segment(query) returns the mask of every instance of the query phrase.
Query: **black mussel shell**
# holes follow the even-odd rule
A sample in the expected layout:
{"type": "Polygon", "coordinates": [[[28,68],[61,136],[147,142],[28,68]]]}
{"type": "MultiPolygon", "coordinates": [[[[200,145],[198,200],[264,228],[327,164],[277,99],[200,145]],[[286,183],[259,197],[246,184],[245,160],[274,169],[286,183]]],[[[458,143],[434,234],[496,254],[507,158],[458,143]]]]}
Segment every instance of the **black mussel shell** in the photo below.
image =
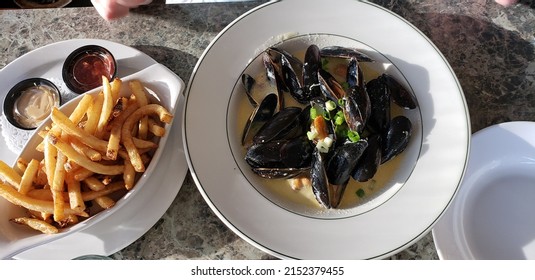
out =
{"type": "Polygon", "coordinates": [[[286,140],[279,140],[262,143],[257,143],[248,148],[245,158],[246,162],[253,168],[305,168],[310,167],[313,148],[306,137],[297,138],[286,140]]]}
{"type": "Polygon", "coordinates": [[[266,76],[269,82],[272,86],[276,88],[276,93],[278,97],[278,106],[277,110],[278,110],[284,107],[284,97],[283,92],[288,90],[281,75],[281,71],[279,66],[272,59],[268,52],[264,52],[262,57],[264,66],[266,71],[266,76]]]}
{"type": "Polygon", "coordinates": [[[302,104],[306,104],[310,98],[303,88],[301,84],[297,75],[288,59],[283,55],[281,55],[281,67],[282,77],[287,89],[293,98],[297,101],[302,104]]]}
{"type": "Polygon", "coordinates": [[[368,122],[368,127],[372,129],[375,133],[385,133],[388,128],[391,116],[390,103],[390,92],[382,75],[377,78],[369,81],[366,85],[367,90],[371,105],[371,111],[370,118],[368,122]]]}
{"type": "Polygon", "coordinates": [[[274,114],[277,107],[278,98],[276,94],[272,93],[266,96],[259,105],[256,106],[248,119],[243,131],[242,136],[242,145],[245,145],[258,131],[268,120],[272,118],[274,114]]]}
{"type": "Polygon", "coordinates": [[[379,134],[375,134],[367,137],[368,145],[362,155],[358,161],[352,173],[352,177],[357,181],[361,182],[365,182],[373,178],[377,171],[381,162],[381,138],[379,134]]]}
{"type": "Polygon", "coordinates": [[[329,185],[326,171],[323,156],[317,149],[314,149],[313,153],[311,169],[310,170],[310,177],[312,188],[313,193],[316,199],[320,205],[326,208],[331,208],[329,197],[328,185],[329,185]]]}
{"type": "Polygon", "coordinates": [[[347,97],[344,104],[344,114],[348,125],[350,129],[359,133],[362,133],[370,116],[371,112],[371,103],[367,92],[364,87],[354,87],[349,89],[347,97]]]}
{"type": "Polygon", "coordinates": [[[296,67],[302,68],[303,64],[303,62],[299,59],[294,56],[290,53],[283,49],[282,49],[275,47],[271,47],[268,49],[268,53],[273,57],[274,54],[278,54],[280,56],[284,56],[296,67]]]}
{"type": "Polygon", "coordinates": [[[281,160],[286,167],[295,168],[309,167],[311,163],[313,147],[310,141],[305,137],[300,137],[289,140],[282,146],[280,151],[281,155],[281,160]]]}
{"type": "Polygon", "coordinates": [[[278,112],[269,120],[262,126],[253,138],[253,143],[262,143],[267,142],[278,139],[284,139],[286,135],[292,132],[293,128],[299,129],[299,122],[298,117],[301,113],[302,109],[298,107],[286,107],[278,112]]]}
{"type": "Polygon", "coordinates": [[[319,87],[318,72],[322,66],[320,51],[317,45],[311,45],[306,49],[303,67],[303,86],[305,91],[309,96],[308,100],[317,96],[321,95],[321,91],[319,87]]]}
{"type": "Polygon", "coordinates": [[[252,89],[256,82],[254,78],[247,74],[243,74],[242,77],[242,83],[244,87],[246,94],[247,97],[251,105],[256,107],[259,104],[254,99],[252,96],[252,89]]]}
{"type": "Polygon", "coordinates": [[[360,140],[353,143],[345,143],[344,145],[337,147],[334,151],[327,164],[326,170],[329,184],[328,188],[329,190],[329,197],[331,208],[337,208],[341,201],[351,175],[359,159],[362,155],[368,144],[366,140],[360,140]]]}
{"type": "Polygon", "coordinates": [[[364,75],[357,59],[353,57],[349,61],[347,69],[347,75],[346,79],[349,87],[364,87],[365,82],[364,79],[364,75]]]}
{"type": "Polygon", "coordinates": [[[417,103],[416,99],[409,90],[408,90],[398,81],[393,77],[387,74],[382,74],[391,93],[392,101],[396,104],[403,108],[408,109],[414,109],[417,107],[417,103]]]}
{"type": "Polygon", "coordinates": [[[263,178],[270,179],[289,179],[300,176],[306,174],[310,173],[310,168],[308,167],[306,168],[253,168],[252,171],[256,174],[263,178]]]}
{"type": "Polygon", "coordinates": [[[339,99],[343,98],[346,94],[345,90],[341,84],[328,72],[320,68],[318,75],[318,80],[321,92],[324,97],[337,103],[339,99]]]}
{"type": "Polygon", "coordinates": [[[284,167],[281,160],[280,150],[285,143],[285,141],[273,141],[269,142],[263,143],[258,143],[254,144],[248,148],[245,157],[246,162],[253,168],[280,168],[284,167]]]}
{"type": "Polygon", "coordinates": [[[351,174],[353,171],[358,161],[361,157],[368,144],[367,140],[358,140],[360,141],[346,143],[336,148],[333,153],[330,157],[328,161],[326,169],[328,178],[328,182],[331,184],[338,185],[346,184],[350,178],[351,174]]]}
{"type": "Polygon", "coordinates": [[[333,57],[344,58],[348,59],[353,57],[357,59],[358,61],[363,62],[371,62],[375,61],[368,56],[357,49],[353,48],[344,47],[338,46],[329,46],[327,47],[323,47],[320,51],[321,56],[324,57],[333,57]]]}
{"type": "Polygon", "coordinates": [[[396,116],[391,120],[388,131],[383,141],[382,156],[382,164],[388,161],[397,155],[404,151],[408,144],[411,137],[412,131],[412,125],[410,121],[407,117],[403,116],[396,116]]]}

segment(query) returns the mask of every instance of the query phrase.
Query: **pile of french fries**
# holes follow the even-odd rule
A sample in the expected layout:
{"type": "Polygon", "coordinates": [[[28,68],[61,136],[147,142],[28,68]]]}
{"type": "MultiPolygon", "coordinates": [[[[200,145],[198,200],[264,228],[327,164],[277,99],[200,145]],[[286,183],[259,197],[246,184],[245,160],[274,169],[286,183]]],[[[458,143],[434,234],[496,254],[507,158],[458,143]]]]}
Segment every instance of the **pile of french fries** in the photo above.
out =
{"type": "Polygon", "coordinates": [[[173,116],[161,105],[151,103],[143,85],[139,80],[128,81],[130,96],[126,97],[119,96],[123,86],[123,81],[117,77],[111,82],[104,76],[102,91],[95,95],[85,94],[69,117],[55,107],[51,114],[52,124],[38,133],[44,140],[35,148],[42,153],[42,159],[27,160],[20,158],[14,168],[0,160],[0,195],[11,203],[26,208],[29,215],[10,219],[15,223],[25,225],[44,233],[51,234],[59,232],[61,228],[67,227],[95,214],[101,210],[111,208],[121,196],[133,187],[151,160],[159,140],[166,132],[165,124],[170,123],[173,116]]]}

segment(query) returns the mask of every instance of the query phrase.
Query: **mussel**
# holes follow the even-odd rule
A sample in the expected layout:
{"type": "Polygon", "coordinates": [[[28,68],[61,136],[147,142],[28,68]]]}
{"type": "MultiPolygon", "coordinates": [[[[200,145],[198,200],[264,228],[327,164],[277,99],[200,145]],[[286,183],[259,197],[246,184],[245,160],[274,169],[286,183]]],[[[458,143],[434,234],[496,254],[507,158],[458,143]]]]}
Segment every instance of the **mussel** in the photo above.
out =
{"type": "Polygon", "coordinates": [[[275,47],[269,47],[267,50],[268,54],[273,57],[275,56],[275,54],[279,56],[284,56],[294,65],[294,69],[303,67],[303,62],[294,56],[290,53],[283,49],[282,49],[275,47]]]}
{"type": "Polygon", "coordinates": [[[368,92],[365,86],[364,75],[356,58],[352,57],[349,61],[347,69],[347,78],[346,78],[349,88],[346,95],[347,97],[344,108],[347,122],[349,127],[353,130],[361,134],[366,126],[371,113],[371,104],[368,92]]]}
{"type": "Polygon", "coordinates": [[[318,80],[321,92],[324,97],[332,101],[337,102],[343,98],[344,98],[346,94],[346,90],[344,88],[330,73],[323,69],[318,72],[318,80]]]}
{"type": "Polygon", "coordinates": [[[252,168],[252,171],[262,178],[271,179],[290,179],[301,176],[308,176],[310,171],[309,167],[305,168],[252,168]]]}
{"type": "Polygon", "coordinates": [[[385,82],[390,90],[393,102],[402,107],[406,109],[415,109],[417,106],[417,102],[415,98],[409,90],[408,90],[398,81],[393,77],[387,74],[382,74],[385,82]]]}
{"type": "Polygon", "coordinates": [[[328,180],[326,169],[324,161],[324,155],[314,148],[313,153],[312,162],[310,172],[310,178],[312,190],[314,195],[316,199],[320,205],[326,208],[331,208],[328,186],[329,185],[328,180]]]}
{"type": "Polygon", "coordinates": [[[299,102],[299,103],[306,104],[310,99],[309,93],[304,90],[299,79],[290,62],[285,55],[281,55],[280,59],[282,76],[287,89],[293,98],[299,102]]]}
{"type": "Polygon", "coordinates": [[[307,95],[309,100],[312,98],[317,97],[321,95],[321,91],[319,87],[318,73],[322,65],[319,47],[313,44],[307,48],[305,55],[303,66],[303,84],[304,90],[307,95]]]}
{"type": "Polygon", "coordinates": [[[273,61],[271,56],[266,52],[264,52],[262,57],[264,66],[266,71],[266,77],[269,83],[275,88],[275,92],[278,98],[278,106],[276,111],[284,107],[284,97],[283,92],[287,90],[286,86],[284,83],[279,70],[276,68],[280,68],[273,61]]]}
{"type": "MultiPolygon", "coordinates": [[[[271,93],[264,98],[260,104],[257,104],[246,123],[242,135],[242,146],[249,142],[249,137],[250,139],[252,135],[256,135],[258,131],[262,126],[266,122],[273,116],[277,107],[278,98],[275,93],[271,93]]],[[[254,100],[255,99],[249,99],[254,100]]]]}
{"type": "Polygon", "coordinates": [[[312,152],[312,147],[306,137],[303,136],[291,139],[278,140],[262,143],[257,143],[250,146],[244,158],[250,166],[254,168],[305,168],[310,167],[312,152]]]}
{"type": "Polygon", "coordinates": [[[370,101],[370,117],[368,127],[375,132],[381,134],[387,130],[391,117],[391,104],[390,91],[385,81],[385,77],[382,75],[379,77],[369,81],[366,85],[367,90],[370,101]]]}
{"type": "Polygon", "coordinates": [[[381,140],[381,136],[378,134],[372,134],[367,139],[368,144],[366,148],[353,169],[351,175],[356,181],[361,182],[365,182],[373,178],[377,171],[382,159],[381,155],[382,149],[381,140]]]}
{"type": "Polygon", "coordinates": [[[412,134],[412,125],[410,121],[407,117],[401,115],[395,117],[390,121],[389,128],[386,133],[383,143],[382,150],[382,163],[386,162],[394,157],[404,151],[408,144],[412,134]]]}
{"type": "Polygon", "coordinates": [[[358,140],[360,141],[346,143],[334,149],[333,153],[329,158],[326,169],[328,181],[329,198],[330,206],[334,208],[338,207],[350,178],[351,174],[360,158],[369,144],[366,140],[358,140]]]}
{"type": "Polygon", "coordinates": [[[363,62],[373,62],[373,59],[357,49],[345,47],[337,46],[327,46],[329,47],[325,47],[321,48],[320,53],[322,57],[329,57],[346,58],[348,59],[353,57],[363,62]]]}
{"type": "Polygon", "coordinates": [[[245,92],[249,102],[253,107],[256,107],[258,104],[258,102],[253,98],[252,93],[253,87],[255,86],[256,82],[256,80],[251,76],[247,74],[242,74],[242,78],[241,80],[244,87],[245,92]]]}
{"type": "Polygon", "coordinates": [[[302,109],[298,107],[286,107],[278,112],[270,119],[262,125],[258,131],[253,138],[253,143],[262,143],[272,141],[272,140],[287,139],[299,134],[302,130],[303,126],[302,126],[300,117],[302,109]]]}

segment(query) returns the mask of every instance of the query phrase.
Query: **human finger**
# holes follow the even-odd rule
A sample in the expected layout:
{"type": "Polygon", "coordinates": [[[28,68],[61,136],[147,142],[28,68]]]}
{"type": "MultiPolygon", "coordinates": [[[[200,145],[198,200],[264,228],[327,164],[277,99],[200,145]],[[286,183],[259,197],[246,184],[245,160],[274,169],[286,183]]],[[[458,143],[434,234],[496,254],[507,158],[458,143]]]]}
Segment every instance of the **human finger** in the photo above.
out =
{"type": "Polygon", "coordinates": [[[519,1],[517,0],[496,0],[494,1],[501,5],[505,6],[509,6],[517,3],[519,1]]]}
{"type": "Polygon", "coordinates": [[[128,15],[129,11],[129,7],[121,5],[115,1],[109,0],[90,0],[97,11],[104,19],[109,20],[117,19],[128,15]]]}

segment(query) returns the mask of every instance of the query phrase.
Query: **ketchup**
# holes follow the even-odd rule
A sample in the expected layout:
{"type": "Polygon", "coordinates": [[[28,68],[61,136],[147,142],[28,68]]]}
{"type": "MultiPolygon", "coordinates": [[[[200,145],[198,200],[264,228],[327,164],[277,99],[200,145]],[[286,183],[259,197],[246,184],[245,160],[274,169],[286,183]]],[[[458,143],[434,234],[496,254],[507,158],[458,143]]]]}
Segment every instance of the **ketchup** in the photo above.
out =
{"type": "Polygon", "coordinates": [[[95,45],[85,45],[75,50],[65,59],[62,70],[62,76],[65,83],[70,90],[78,94],[86,92],[102,85],[102,76],[107,77],[109,81],[115,78],[117,68],[117,64],[111,52],[101,46],[95,45]]]}
{"type": "Polygon", "coordinates": [[[102,76],[105,76],[109,79],[111,79],[111,75],[110,70],[111,66],[108,60],[99,55],[95,54],[88,54],[77,61],[74,66],[73,71],[74,78],[82,85],[100,85],[102,82],[102,76]]]}

